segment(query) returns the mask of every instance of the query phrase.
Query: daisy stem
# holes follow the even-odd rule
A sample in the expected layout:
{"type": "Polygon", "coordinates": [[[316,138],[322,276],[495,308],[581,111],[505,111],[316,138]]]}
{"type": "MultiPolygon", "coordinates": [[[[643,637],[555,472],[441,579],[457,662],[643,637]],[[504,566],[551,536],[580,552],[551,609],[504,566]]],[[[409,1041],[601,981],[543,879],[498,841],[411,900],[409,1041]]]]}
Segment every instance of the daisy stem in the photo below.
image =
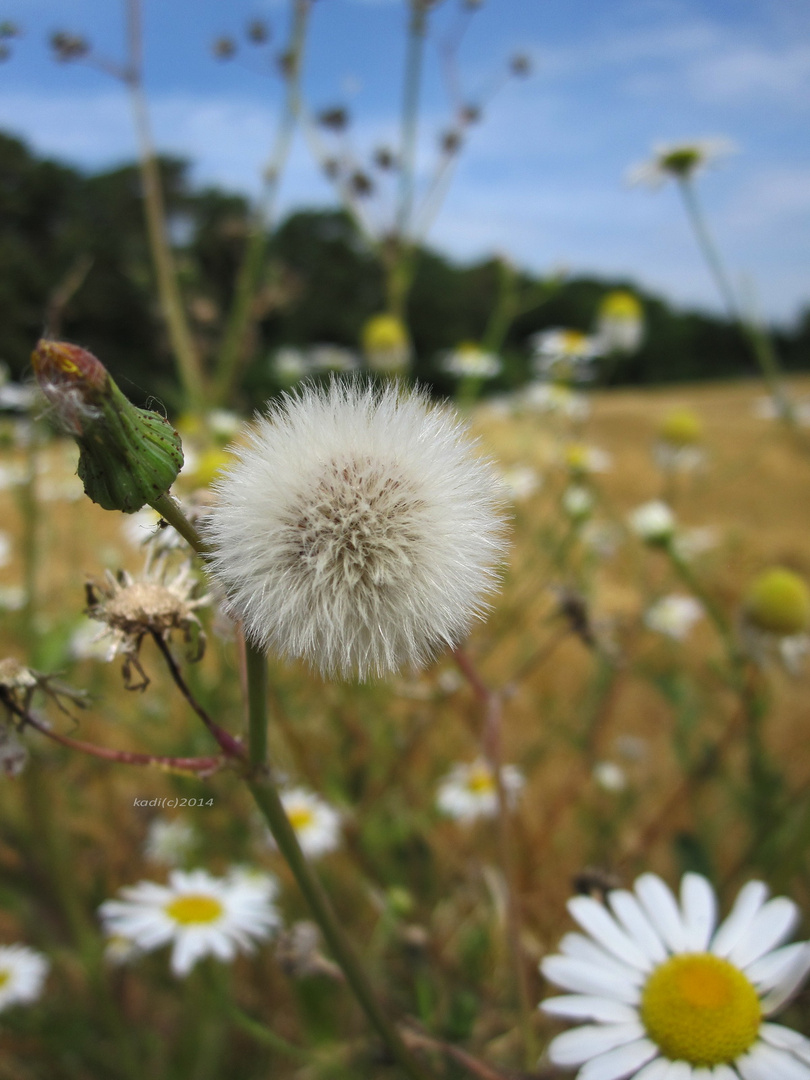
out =
{"type": "Polygon", "coordinates": [[[404,1072],[413,1080],[435,1080],[414,1058],[394,1026],[379,1006],[379,998],[368,979],[359,959],[342,929],[323,886],[304,856],[293,828],[288,819],[266,762],[267,698],[266,657],[246,641],[250,762],[253,770],[246,780],[254,799],[265,819],[280,852],[283,856],[349,985],[370,1022],[404,1072]]]}
{"type": "Polygon", "coordinates": [[[274,1032],[262,1022],[255,1019],[246,1014],[239,1006],[234,1004],[229,1007],[229,1017],[232,1023],[243,1031],[257,1042],[266,1046],[294,1061],[305,1063],[311,1061],[311,1055],[305,1050],[292,1044],[274,1032]]]}

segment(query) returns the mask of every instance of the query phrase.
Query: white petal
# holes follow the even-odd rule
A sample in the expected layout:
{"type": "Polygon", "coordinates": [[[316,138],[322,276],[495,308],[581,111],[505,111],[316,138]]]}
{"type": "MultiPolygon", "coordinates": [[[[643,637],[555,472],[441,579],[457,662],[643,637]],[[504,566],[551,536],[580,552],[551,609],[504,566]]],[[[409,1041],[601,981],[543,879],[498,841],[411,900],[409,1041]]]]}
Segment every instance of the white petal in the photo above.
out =
{"type": "Polygon", "coordinates": [[[629,890],[613,890],[608,895],[608,902],[619,921],[651,960],[662,963],[667,957],[667,951],[659,935],[648,918],[635,896],[629,890]]]}
{"type": "Polygon", "coordinates": [[[795,967],[805,955],[805,951],[808,947],[806,942],[797,942],[771,951],[746,968],[746,977],[762,992],[772,989],[776,986],[788,975],[792,974],[795,967]]]}
{"type": "Polygon", "coordinates": [[[721,1064],[714,1067],[712,1074],[713,1080],[739,1080],[739,1075],[734,1069],[729,1066],[724,1064],[721,1064]]]}
{"type": "Polygon", "coordinates": [[[758,881],[750,881],[742,888],[729,915],[718,929],[711,944],[711,952],[724,958],[734,948],[741,936],[745,935],[752,921],[768,896],[767,885],[758,881]]]}
{"type": "Polygon", "coordinates": [[[691,1080],[714,1080],[714,1073],[712,1068],[697,1068],[686,1074],[687,1080],[691,1077],[691,1080]]]}
{"type": "Polygon", "coordinates": [[[547,999],[540,1003],[540,1008],[548,1014],[573,1019],[587,1019],[606,1023],[634,1021],[638,1019],[638,1011],[630,1006],[621,1002],[603,997],[570,994],[547,999]]]}
{"type": "Polygon", "coordinates": [[[744,1080],[810,1080],[810,1067],[799,1062],[787,1052],[777,1049],[762,1042],[758,1042],[749,1053],[738,1059],[735,1064],[744,1080]]]}
{"type": "Polygon", "coordinates": [[[622,1080],[627,1077],[634,1076],[635,1072],[658,1054],[658,1047],[648,1039],[643,1039],[612,1050],[586,1063],[577,1075],[576,1080],[622,1080]]]}
{"type": "Polygon", "coordinates": [[[636,1021],[631,1023],[601,1025],[585,1025],[563,1033],[554,1038],[548,1048],[549,1057],[554,1064],[562,1066],[578,1066],[606,1052],[640,1039],[644,1033],[644,1027],[636,1021]]]}
{"type": "Polygon", "coordinates": [[[793,1030],[780,1025],[769,1023],[762,1023],[760,1030],[760,1037],[770,1045],[780,1049],[788,1050],[806,1064],[810,1064],[810,1040],[803,1035],[793,1030]]]}
{"type": "Polygon", "coordinates": [[[664,1058],[658,1057],[642,1068],[642,1070],[633,1077],[633,1080],[666,1080],[669,1074],[670,1062],[664,1058]]]}
{"type": "Polygon", "coordinates": [[[692,1078],[697,1076],[697,1072],[686,1061],[676,1061],[672,1062],[668,1062],[668,1070],[664,1075],[663,1080],[692,1080],[692,1078]]]}
{"type": "Polygon", "coordinates": [[[797,905],[787,898],[781,897],[771,900],[762,907],[751,922],[746,933],[742,935],[735,946],[727,955],[730,962],[744,969],[789,937],[798,922],[799,912],[797,905]]]}
{"type": "Polygon", "coordinates": [[[545,958],[541,963],[541,971],[547,979],[565,989],[581,994],[609,997],[633,1005],[638,1004],[640,997],[639,989],[631,982],[585,961],[557,955],[545,958]]]}
{"type": "Polygon", "coordinates": [[[171,965],[173,973],[180,977],[186,976],[198,960],[207,954],[209,950],[202,936],[194,933],[185,933],[178,936],[175,942],[172,954],[171,965]]]}
{"type": "Polygon", "coordinates": [[[650,971],[652,964],[648,958],[629,936],[625,933],[603,905],[590,897],[578,896],[568,901],[569,911],[579,924],[604,948],[623,962],[642,971],[650,971]]]}
{"type": "Polygon", "coordinates": [[[763,996],[761,1002],[762,1011],[765,1016],[771,1015],[783,1007],[793,996],[805,981],[810,970],[810,943],[805,943],[802,951],[797,953],[790,967],[782,975],[778,983],[763,996]]]}
{"type": "Polygon", "coordinates": [[[562,954],[577,959],[586,961],[615,974],[640,986],[645,980],[645,976],[637,969],[625,964],[599,946],[597,943],[579,933],[569,933],[564,936],[560,943],[560,950],[562,954]]]}
{"type": "Polygon", "coordinates": [[[707,947],[715,928],[717,903],[714,891],[705,877],[694,873],[687,873],[683,878],[681,885],[681,907],[687,938],[687,950],[691,952],[704,952],[707,947]]]}
{"type": "Polygon", "coordinates": [[[670,950],[677,953],[685,951],[687,938],[681,915],[674,897],[667,885],[656,875],[647,873],[637,879],[634,886],[635,891],[648,917],[670,950]]]}

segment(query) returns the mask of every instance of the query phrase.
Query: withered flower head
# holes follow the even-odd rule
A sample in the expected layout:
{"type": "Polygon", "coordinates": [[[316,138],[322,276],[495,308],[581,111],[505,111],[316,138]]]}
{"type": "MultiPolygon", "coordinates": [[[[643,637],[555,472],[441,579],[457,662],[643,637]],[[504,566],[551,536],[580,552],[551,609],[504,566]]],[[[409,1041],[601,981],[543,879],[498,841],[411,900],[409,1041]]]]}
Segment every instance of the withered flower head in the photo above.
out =
{"type": "Polygon", "coordinates": [[[236,45],[232,38],[222,36],[214,40],[212,47],[212,51],[215,58],[219,60],[227,60],[232,58],[236,52],[236,45]]]}
{"type": "Polygon", "coordinates": [[[350,178],[350,182],[351,188],[354,194],[360,197],[368,196],[372,194],[374,187],[372,180],[366,173],[360,170],[356,170],[350,178]]]}
{"type": "Polygon", "coordinates": [[[373,160],[376,167],[382,170],[390,170],[396,167],[396,160],[391,150],[386,147],[380,147],[375,150],[373,160]]]}
{"type": "Polygon", "coordinates": [[[246,36],[251,43],[257,45],[266,43],[270,37],[270,30],[266,22],[260,19],[253,19],[248,24],[246,30],[246,36]]]}
{"type": "Polygon", "coordinates": [[[137,580],[123,570],[114,575],[108,570],[102,582],[87,582],[86,590],[88,604],[86,612],[89,616],[105,624],[106,628],[99,636],[111,638],[109,660],[120,654],[124,657],[123,672],[126,689],[146,689],[149,679],[140,663],[139,654],[143,638],[150,636],[167,645],[174,631],[181,631],[187,648],[187,659],[192,663],[202,658],[205,645],[205,637],[195,611],[210,601],[209,596],[195,597],[197,583],[188,564],[184,564],[171,580],[168,576],[164,559],[153,562],[149,558],[143,576],[137,580]],[[133,682],[133,668],[141,680],[133,682]]]}
{"type": "Polygon", "coordinates": [[[50,40],[50,44],[57,60],[61,62],[67,62],[82,58],[88,54],[90,50],[89,42],[81,36],[59,31],[52,34],[50,40]]]}
{"type": "Polygon", "coordinates": [[[132,513],[167,492],[184,463],[180,437],[168,421],[159,414],[133,406],[119,389],[101,362],[87,351],[75,345],[42,339],[32,353],[32,363],[39,386],[52,407],[57,424],[75,439],[80,449],[78,472],[88,496],[102,507],[132,513]]]}
{"type": "Polygon", "coordinates": [[[441,148],[444,153],[448,155],[455,154],[460,149],[462,141],[460,132],[453,130],[444,133],[441,137],[441,148]]]}
{"type": "Polygon", "coordinates": [[[526,54],[515,54],[510,61],[510,70],[512,74],[518,77],[524,77],[530,74],[531,70],[531,62],[529,58],[526,54]]]}
{"type": "Polygon", "coordinates": [[[343,131],[348,126],[349,118],[348,111],[343,107],[333,107],[321,111],[317,117],[317,121],[321,126],[334,131],[343,131]]]}

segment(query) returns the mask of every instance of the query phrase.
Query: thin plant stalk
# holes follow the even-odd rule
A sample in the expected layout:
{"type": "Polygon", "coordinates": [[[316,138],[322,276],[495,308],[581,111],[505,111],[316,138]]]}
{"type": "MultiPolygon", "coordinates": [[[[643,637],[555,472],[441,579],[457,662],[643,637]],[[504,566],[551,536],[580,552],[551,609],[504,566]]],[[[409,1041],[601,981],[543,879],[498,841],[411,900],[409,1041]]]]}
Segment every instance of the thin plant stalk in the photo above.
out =
{"type": "Polygon", "coordinates": [[[412,1056],[396,1029],[379,1006],[378,998],[340,924],[324,889],[302,852],[294,830],[287,817],[266,761],[266,732],[268,720],[266,680],[258,674],[260,666],[266,664],[266,657],[248,641],[246,645],[248,680],[248,714],[251,731],[249,737],[252,770],[247,780],[251,793],[267,824],[334,956],[368,1019],[396,1061],[411,1080],[432,1080],[431,1075],[412,1056]]]}
{"type": "Polygon", "coordinates": [[[463,649],[455,648],[452,656],[484,710],[483,749],[494,778],[498,812],[498,849],[507,897],[507,934],[518,999],[520,1029],[522,1034],[526,1066],[532,1068],[537,1058],[532,1018],[533,1010],[530,998],[522,945],[522,922],[516,894],[516,869],[509,808],[502,776],[501,728],[502,724],[501,697],[484,683],[474,663],[463,649]]]}
{"type": "Polygon", "coordinates": [[[293,0],[293,22],[289,46],[285,53],[287,66],[285,99],[273,148],[264,172],[265,181],[261,200],[256,209],[246,250],[237,278],[234,300],[230,311],[218,360],[214,397],[218,402],[226,402],[235,389],[241,372],[245,340],[251,319],[253,303],[261,281],[267,247],[268,230],[273,226],[282,174],[289,154],[293,135],[301,110],[301,74],[311,0],[293,0]]]}
{"type": "Polygon", "coordinates": [[[186,315],[178,283],[177,271],[167,233],[164,195],[150,127],[148,110],[142,82],[142,25],[140,0],[127,0],[127,24],[128,62],[123,78],[129,90],[139,148],[139,157],[148,240],[156,274],[158,291],[187,406],[191,411],[200,411],[205,401],[204,374],[186,315]]]}
{"type": "Polygon", "coordinates": [[[679,192],[699,247],[717,287],[729,317],[741,330],[751,348],[770,394],[779,409],[780,417],[792,423],[794,419],[788,398],[784,391],[778,362],[770,341],[758,326],[743,316],[718,250],[711,236],[692,181],[688,176],[676,177],[679,192]]]}

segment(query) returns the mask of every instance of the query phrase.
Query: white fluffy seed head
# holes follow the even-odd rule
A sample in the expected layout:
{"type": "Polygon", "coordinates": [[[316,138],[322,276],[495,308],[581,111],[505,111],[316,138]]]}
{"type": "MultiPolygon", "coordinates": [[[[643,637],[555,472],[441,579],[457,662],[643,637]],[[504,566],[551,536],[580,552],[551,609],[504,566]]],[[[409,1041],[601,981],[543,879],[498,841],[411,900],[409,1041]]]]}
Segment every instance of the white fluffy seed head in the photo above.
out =
{"type": "Polygon", "coordinates": [[[383,387],[333,380],[325,390],[309,386],[283,398],[255,423],[250,444],[217,486],[218,503],[206,522],[206,538],[212,549],[211,570],[224,586],[230,613],[241,620],[254,643],[292,657],[304,658],[325,675],[383,675],[406,665],[421,666],[443,645],[456,646],[468,633],[472,618],[482,616],[504,551],[503,489],[494,466],[476,456],[463,427],[449,410],[432,406],[424,394],[389,384],[383,387]]]}

